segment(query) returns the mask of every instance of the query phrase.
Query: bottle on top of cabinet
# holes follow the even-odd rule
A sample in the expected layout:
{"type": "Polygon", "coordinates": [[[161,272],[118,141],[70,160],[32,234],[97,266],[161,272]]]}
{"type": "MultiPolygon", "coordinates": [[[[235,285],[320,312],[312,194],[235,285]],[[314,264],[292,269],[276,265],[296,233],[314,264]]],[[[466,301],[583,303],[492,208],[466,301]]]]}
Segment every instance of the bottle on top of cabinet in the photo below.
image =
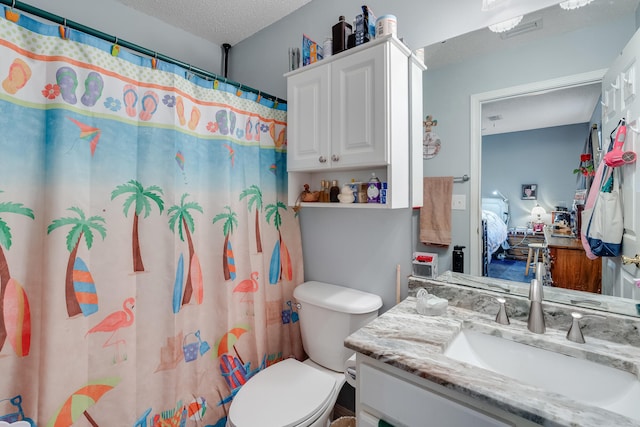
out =
{"type": "Polygon", "coordinates": [[[347,42],[348,38],[352,33],[352,25],[346,22],[344,16],[339,16],[339,22],[332,27],[332,53],[335,54],[339,53],[347,49],[347,42]]]}

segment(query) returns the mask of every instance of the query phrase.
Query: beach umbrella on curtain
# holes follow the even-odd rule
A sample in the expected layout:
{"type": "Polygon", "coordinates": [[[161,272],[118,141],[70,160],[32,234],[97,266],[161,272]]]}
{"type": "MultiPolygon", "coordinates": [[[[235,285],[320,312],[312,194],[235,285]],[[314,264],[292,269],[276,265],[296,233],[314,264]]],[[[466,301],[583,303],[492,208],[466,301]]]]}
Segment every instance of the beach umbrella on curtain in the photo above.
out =
{"type": "Polygon", "coordinates": [[[240,337],[250,329],[249,325],[240,324],[234,327],[225,333],[220,340],[216,343],[217,353],[218,359],[222,354],[230,353],[230,349],[234,348],[235,344],[240,337]]]}
{"type": "Polygon", "coordinates": [[[80,418],[84,416],[92,426],[97,427],[99,426],[87,411],[92,406],[106,393],[119,384],[121,378],[115,377],[109,377],[100,379],[90,382],[73,393],[64,403],[58,411],[50,420],[46,427],[68,427],[74,424],[80,418]]]}

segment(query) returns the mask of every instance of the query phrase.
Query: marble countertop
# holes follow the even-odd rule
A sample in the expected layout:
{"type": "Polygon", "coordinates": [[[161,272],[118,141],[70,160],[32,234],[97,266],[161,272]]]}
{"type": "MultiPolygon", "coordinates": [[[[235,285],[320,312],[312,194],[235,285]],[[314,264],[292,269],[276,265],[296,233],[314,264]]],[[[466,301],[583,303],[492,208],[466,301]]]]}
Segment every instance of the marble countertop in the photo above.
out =
{"type": "Polygon", "coordinates": [[[426,316],[416,313],[416,298],[409,297],[345,339],[345,346],[355,351],[433,382],[457,391],[538,424],[548,426],[618,426],[640,426],[640,422],[603,409],[582,404],[555,393],[515,381],[507,377],[448,358],[442,353],[462,329],[472,329],[580,358],[595,361],[630,372],[640,378],[640,348],[587,337],[587,344],[572,343],[565,338],[566,331],[547,328],[547,332],[542,335],[531,333],[523,321],[511,319],[511,325],[499,325],[494,320],[496,316],[449,305],[446,314],[439,316],[426,316]]]}

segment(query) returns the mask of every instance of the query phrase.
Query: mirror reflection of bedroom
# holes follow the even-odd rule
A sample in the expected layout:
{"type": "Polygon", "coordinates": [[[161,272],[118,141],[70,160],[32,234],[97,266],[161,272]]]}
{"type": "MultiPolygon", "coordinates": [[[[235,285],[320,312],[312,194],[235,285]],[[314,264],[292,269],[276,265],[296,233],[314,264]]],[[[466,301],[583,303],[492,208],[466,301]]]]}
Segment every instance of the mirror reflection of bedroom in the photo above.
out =
{"type": "Polygon", "coordinates": [[[482,163],[481,167],[482,205],[482,229],[483,241],[482,268],[484,276],[528,283],[535,275],[535,261],[543,262],[555,269],[553,281],[564,280],[558,268],[574,269],[579,266],[569,260],[573,253],[564,249],[577,241],[583,191],[590,185],[589,164],[593,164],[593,147],[599,147],[601,137],[598,133],[601,110],[600,103],[600,84],[592,84],[491,102],[482,104],[482,163]],[[557,111],[555,107],[576,112],[570,117],[557,111]],[[569,107],[565,102],[577,103],[580,107],[569,107]]]}

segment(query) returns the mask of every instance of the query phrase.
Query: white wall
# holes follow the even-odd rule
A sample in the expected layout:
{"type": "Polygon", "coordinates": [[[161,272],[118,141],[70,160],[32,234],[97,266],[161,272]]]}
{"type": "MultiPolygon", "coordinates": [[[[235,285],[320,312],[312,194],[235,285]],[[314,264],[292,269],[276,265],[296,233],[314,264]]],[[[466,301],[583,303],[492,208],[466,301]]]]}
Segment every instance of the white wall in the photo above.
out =
{"type": "Polygon", "coordinates": [[[98,30],[107,34],[192,65],[197,68],[220,74],[221,60],[221,47],[213,43],[130,8],[115,0],[25,0],[27,4],[75,22],[98,30]]]}
{"type": "Polygon", "coordinates": [[[383,0],[369,0],[365,2],[352,0],[314,0],[303,7],[258,33],[254,36],[236,45],[231,49],[229,65],[229,77],[255,88],[261,88],[274,95],[286,99],[286,80],[282,77],[288,70],[288,47],[301,47],[303,32],[320,44],[331,32],[331,27],[338,22],[338,16],[343,15],[350,21],[361,12],[360,6],[365,3],[370,7],[376,16],[393,13],[398,19],[398,34],[412,50],[454,37],[518,15],[541,9],[553,4],[557,4],[561,0],[521,0],[510,2],[508,10],[481,11],[481,0],[457,0],[453,1],[431,0],[408,0],[391,2],[383,0]]]}
{"type": "Polygon", "coordinates": [[[577,124],[486,136],[482,139],[482,197],[494,197],[491,192],[497,189],[508,198],[511,217],[509,227],[526,227],[530,219],[531,209],[539,203],[549,214],[560,201],[564,201],[570,209],[578,181],[573,171],[579,164],[579,157],[582,152],[590,128],[588,123],[577,124]],[[524,184],[537,184],[537,200],[521,200],[521,186],[524,184]]]}

